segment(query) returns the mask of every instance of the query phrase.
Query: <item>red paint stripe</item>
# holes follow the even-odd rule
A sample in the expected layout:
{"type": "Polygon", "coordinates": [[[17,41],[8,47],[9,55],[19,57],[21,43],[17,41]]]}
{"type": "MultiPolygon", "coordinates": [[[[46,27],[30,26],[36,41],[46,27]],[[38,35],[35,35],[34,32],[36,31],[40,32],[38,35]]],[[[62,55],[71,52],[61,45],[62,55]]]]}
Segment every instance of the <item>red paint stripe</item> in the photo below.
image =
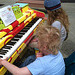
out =
{"type": "Polygon", "coordinates": [[[29,38],[33,35],[33,30],[29,36],[28,36],[24,42],[25,44],[27,42],[29,38]]]}
{"type": "Polygon", "coordinates": [[[45,14],[42,12],[34,10],[34,13],[36,13],[37,17],[45,17],[45,14]]]}
{"type": "Polygon", "coordinates": [[[21,49],[20,47],[18,54],[20,54],[22,50],[21,49]]]}
{"type": "Polygon", "coordinates": [[[8,35],[13,35],[14,36],[21,31],[24,27],[24,22],[23,22],[19,25],[21,26],[16,27],[13,31],[7,34],[8,35]]]}
{"type": "Polygon", "coordinates": [[[34,15],[31,19],[32,21],[34,19],[34,15]]]}
{"type": "Polygon", "coordinates": [[[30,8],[27,9],[32,10],[30,8]]]}
{"type": "Polygon", "coordinates": [[[9,62],[13,61],[12,60],[12,57],[10,57],[10,61],[9,62]]]}
{"type": "Polygon", "coordinates": [[[31,13],[30,11],[30,15],[31,17],[31,13]]]}
{"type": "Polygon", "coordinates": [[[24,12],[22,10],[22,6],[21,8],[21,12],[24,12]]]}
{"type": "Polygon", "coordinates": [[[55,6],[50,8],[50,10],[54,9],[61,6],[61,4],[59,4],[55,6]]]}
{"type": "Polygon", "coordinates": [[[48,10],[52,10],[61,6],[61,3],[57,5],[52,7],[44,7],[48,10]]]}
{"type": "Polygon", "coordinates": [[[15,51],[18,53],[18,50],[15,51]]]}
{"type": "Polygon", "coordinates": [[[26,15],[26,18],[28,18],[28,15],[26,15]]]}
{"type": "Polygon", "coordinates": [[[8,33],[10,30],[11,29],[6,28],[8,29],[4,29],[0,31],[0,32],[4,32],[3,31],[8,33]]]}
{"type": "Polygon", "coordinates": [[[17,20],[11,24],[14,29],[19,23],[17,20]]]}
{"type": "Polygon", "coordinates": [[[33,37],[33,35],[32,35],[25,44],[27,45],[33,37]]]}
{"type": "Polygon", "coordinates": [[[14,37],[9,37],[5,40],[4,44],[4,46],[7,41],[8,40],[13,38],[14,37]]]}

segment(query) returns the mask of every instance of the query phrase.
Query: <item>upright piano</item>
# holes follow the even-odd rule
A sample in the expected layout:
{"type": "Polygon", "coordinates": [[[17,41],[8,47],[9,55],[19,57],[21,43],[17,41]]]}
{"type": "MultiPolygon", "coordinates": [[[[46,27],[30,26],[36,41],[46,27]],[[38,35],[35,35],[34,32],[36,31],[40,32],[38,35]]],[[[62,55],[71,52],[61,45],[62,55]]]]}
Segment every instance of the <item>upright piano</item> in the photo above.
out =
{"type": "MultiPolygon", "coordinates": [[[[22,8],[22,3],[17,3],[13,5],[12,4],[12,8],[15,15],[17,19],[12,23],[6,27],[4,29],[0,30],[0,58],[2,59],[6,59],[8,56],[8,60],[7,61],[11,63],[13,63],[24,49],[32,38],[35,31],[40,24],[41,23],[45,20],[42,18],[46,16],[45,15],[43,12],[32,9],[27,5],[29,4],[27,4],[23,7],[22,8]],[[17,8],[19,9],[20,7],[21,13],[19,10],[20,14],[20,15],[17,14],[16,16],[15,9],[17,8]]],[[[4,66],[0,66],[0,75],[4,75],[5,74],[7,70],[4,66]]],[[[25,4],[24,2],[23,5],[25,4]]]]}

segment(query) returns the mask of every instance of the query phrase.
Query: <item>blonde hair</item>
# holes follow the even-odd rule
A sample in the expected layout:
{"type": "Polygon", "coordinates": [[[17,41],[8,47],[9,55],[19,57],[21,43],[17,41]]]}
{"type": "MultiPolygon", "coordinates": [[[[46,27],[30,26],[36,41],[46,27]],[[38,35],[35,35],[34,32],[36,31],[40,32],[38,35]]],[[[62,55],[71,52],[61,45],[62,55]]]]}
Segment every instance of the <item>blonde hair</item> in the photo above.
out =
{"type": "Polygon", "coordinates": [[[41,46],[39,47],[43,47],[44,43],[45,44],[47,48],[46,52],[48,49],[48,52],[52,52],[54,55],[57,54],[58,49],[60,49],[60,33],[58,29],[54,27],[46,25],[40,25],[38,28],[38,38],[40,42],[41,46]]]}
{"type": "Polygon", "coordinates": [[[69,30],[69,23],[68,16],[65,11],[61,8],[58,9],[53,11],[46,10],[48,11],[48,24],[51,25],[54,21],[59,20],[64,26],[68,34],[69,30]]]}

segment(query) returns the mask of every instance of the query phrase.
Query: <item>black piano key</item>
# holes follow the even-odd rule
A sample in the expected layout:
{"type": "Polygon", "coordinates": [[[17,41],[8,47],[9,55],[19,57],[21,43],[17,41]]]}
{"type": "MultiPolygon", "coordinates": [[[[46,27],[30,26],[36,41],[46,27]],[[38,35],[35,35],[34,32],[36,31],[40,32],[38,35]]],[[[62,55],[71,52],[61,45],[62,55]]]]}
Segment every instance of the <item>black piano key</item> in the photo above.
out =
{"type": "Polygon", "coordinates": [[[2,58],[4,57],[0,55],[0,58],[2,58]]]}
{"type": "Polygon", "coordinates": [[[20,31],[25,32],[24,35],[28,30],[23,29],[20,31]]]}
{"type": "Polygon", "coordinates": [[[0,52],[1,55],[4,55],[8,52],[0,52]]]}
{"type": "Polygon", "coordinates": [[[17,42],[13,42],[9,41],[11,42],[7,43],[7,45],[13,45],[17,42]]]}
{"type": "Polygon", "coordinates": [[[8,52],[8,50],[1,50],[0,52],[8,52]]]}
{"type": "Polygon", "coordinates": [[[18,38],[16,37],[20,38],[24,35],[21,34],[18,34],[14,37],[18,38]]]}
{"type": "Polygon", "coordinates": [[[26,33],[21,31],[20,33],[24,34],[26,33]]]}
{"type": "Polygon", "coordinates": [[[9,49],[13,47],[10,46],[6,46],[3,48],[9,49]]]}
{"type": "Polygon", "coordinates": [[[25,35],[24,34],[26,33],[19,32],[19,34],[25,35]]]}
{"type": "Polygon", "coordinates": [[[25,30],[25,28],[29,30],[31,28],[29,27],[24,27],[25,30]]]}
{"type": "Polygon", "coordinates": [[[10,42],[15,44],[17,40],[18,41],[20,39],[15,39],[15,37],[11,40],[12,41],[10,42]],[[13,41],[14,41],[14,42],[13,43],[13,41]]]}
{"type": "Polygon", "coordinates": [[[25,32],[25,29],[27,31],[29,29],[23,28],[21,31],[25,32]]]}
{"type": "Polygon", "coordinates": [[[26,26],[28,27],[32,27],[32,25],[30,24],[28,25],[26,26]]]}
{"type": "Polygon", "coordinates": [[[23,35],[18,33],[16,36],[22,37],[23,35]]]}
{"type": "Polygon", "coordinates": [[[0,52],[1,55],[4,55],[8,52],[0,52]]]}
{"type": "Polygon", "coordinates": [[[13,39],[19,40],[21,38],[15,37],[13,39]]]}

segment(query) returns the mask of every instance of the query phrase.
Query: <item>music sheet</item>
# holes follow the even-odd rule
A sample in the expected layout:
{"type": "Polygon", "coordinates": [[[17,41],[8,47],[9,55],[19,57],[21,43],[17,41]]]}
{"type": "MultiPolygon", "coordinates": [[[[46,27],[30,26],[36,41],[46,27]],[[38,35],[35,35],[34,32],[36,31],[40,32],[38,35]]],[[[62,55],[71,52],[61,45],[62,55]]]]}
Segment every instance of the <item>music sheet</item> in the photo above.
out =
{"type": "Polygon", "coordinates": [[[12,23],[16,20],[16,18],[14,14],[11,6],[9,5],[0,9],[0,17],[5,25],[6,26],[10,25],[12,23]]]}

